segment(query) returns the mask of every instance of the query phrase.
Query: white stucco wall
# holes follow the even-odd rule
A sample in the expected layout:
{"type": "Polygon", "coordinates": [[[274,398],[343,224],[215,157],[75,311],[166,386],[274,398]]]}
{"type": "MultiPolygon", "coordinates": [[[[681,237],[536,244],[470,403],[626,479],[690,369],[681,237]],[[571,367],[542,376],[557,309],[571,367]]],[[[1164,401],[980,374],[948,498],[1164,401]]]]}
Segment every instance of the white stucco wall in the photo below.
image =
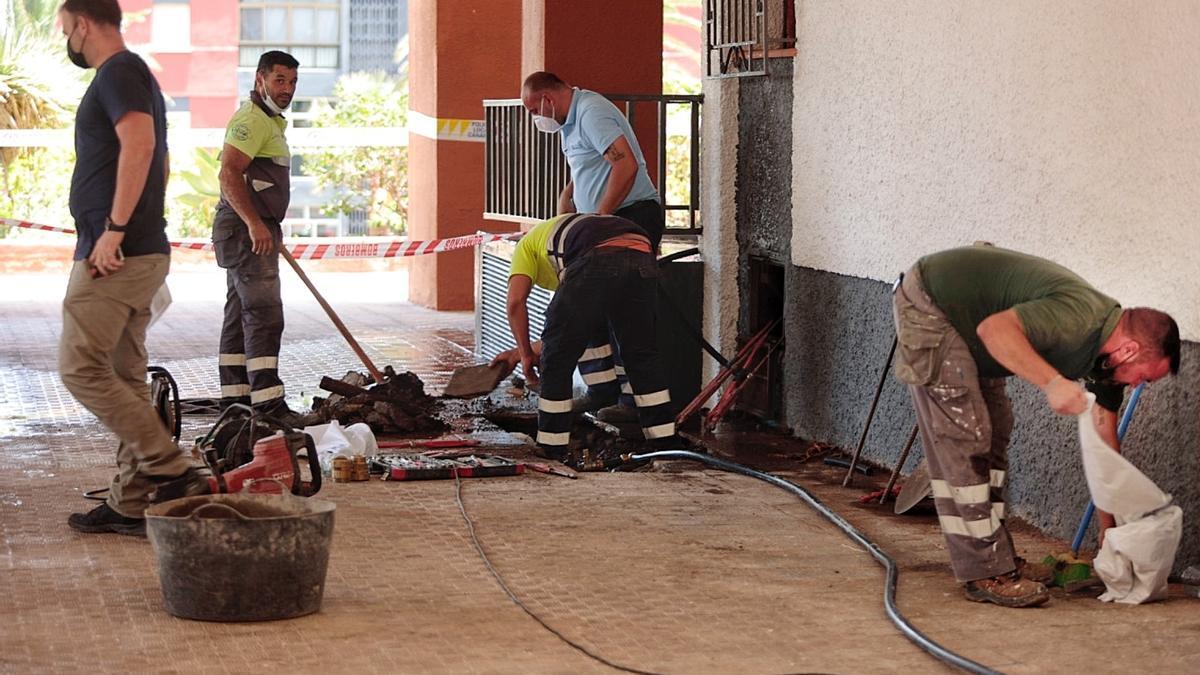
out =
{"type": "Polygon", "coordinates": [[[982,239],[1050,258],[1067,265],[1128,306],[1153,304],[1175,314],[1186,339],[1200,340],[1200,5],[1196,0],[1008,0],[1004,2],[945,0],[819,0],[798,3],[794,122],[792,259],[795,265],[887,281],[925,253],[982,239]]]}

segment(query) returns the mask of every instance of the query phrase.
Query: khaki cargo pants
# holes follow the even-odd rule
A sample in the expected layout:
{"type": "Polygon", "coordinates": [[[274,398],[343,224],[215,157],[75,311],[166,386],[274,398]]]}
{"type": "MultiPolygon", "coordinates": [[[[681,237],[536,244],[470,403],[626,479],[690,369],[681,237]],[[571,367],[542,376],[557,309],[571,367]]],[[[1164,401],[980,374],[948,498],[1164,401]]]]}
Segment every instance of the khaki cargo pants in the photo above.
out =
{"type": "Polygon", "coordinates": [[[108,505],[125,517],[141,517],[154,486],[150,477],[168,477],[180,475],[192,465],[170,437],[151,404],[147,376],[146,330],[150,319],[150,301],[165,279],[169,266],[169,255],[153,254],[126,258],[123,268],[113,275],[92,279],[86,261],[77,261],[73,266],[63,306],[63,325],[59,353],[59,367],[62,380],[71,394],[120,440],[116,456],[118,471],[110,486],[108,505]]]}
{"type": "Polygon", "coordinates": [[[956,579],[963,582],[1000,575],[1015,569],[1013,544],[1004,524],[1004,481],[1007,468],[1007,449],[1014,421],[1003,378],[980,378],[973,358],[964,340],[926,293],[917,266],[908,271],[892,299],[897,332],[896,377],[908,385],[917,415],[937,510],[956,579]]]}

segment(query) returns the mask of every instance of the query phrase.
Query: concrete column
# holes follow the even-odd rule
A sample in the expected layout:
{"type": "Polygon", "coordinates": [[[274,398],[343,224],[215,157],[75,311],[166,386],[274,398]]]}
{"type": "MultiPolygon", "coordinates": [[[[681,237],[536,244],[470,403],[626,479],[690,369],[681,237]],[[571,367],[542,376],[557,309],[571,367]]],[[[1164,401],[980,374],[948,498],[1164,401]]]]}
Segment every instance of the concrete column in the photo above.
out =
{"type": "MultiPolygon", "coordinates": [[[[483,98],[514,98],[521,80],[521,0],[409,0],[410,79],[409,122],[409,236],[415,240],[453,237],[482,230],[497,231],[516,229],[499,222],[482,220],[484,189],[484,146],[482,140],[483,98]]],[[[441,310],[470,310],[474,305],[473,253],[472,249],[415,258],[410,273],[410,297],[413,302],[441,310]]]]}
{"type": "MultiPolygon", "coordinates": [[[[521,66],[522,76],[541,70],[553,72],[569,84],[604,94],[661,94],[662,88],[663,0],[606,0],[602,2],[584,2],[577,0],[523,0],[523,25],[521,66]]],[[[657,130],[653,106],[643,105],[636,108],[634,130],[646,159],[651,178],[657,187],[657,130]]],[[[509,95],[519,96],[519,82],[509,95]]]]}
{"type": "MultiPolygon", "coordinates": [[[[735,174],[738,164],[738,108],[739,78],[705,79],[703,83],[702,131],[701,190],[703,197],[703,234],[700,245],[705,267],[703,317],[705,338],[723,354],[732,355],[736,351],[739,261],[739,252],[737,239],[735,174]]],[[[705,358],[703,380],[707,382],[715,377],[720,364],[705,358]]]]}

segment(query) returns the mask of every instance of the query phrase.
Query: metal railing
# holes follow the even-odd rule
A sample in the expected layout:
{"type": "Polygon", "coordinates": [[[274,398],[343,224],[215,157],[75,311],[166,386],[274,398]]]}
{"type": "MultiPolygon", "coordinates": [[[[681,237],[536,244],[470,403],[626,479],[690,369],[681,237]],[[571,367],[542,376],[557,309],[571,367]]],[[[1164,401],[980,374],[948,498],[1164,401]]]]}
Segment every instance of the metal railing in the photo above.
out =
{"type": "MultiPolygon", "coordinates": [[[[486,133],[485,140],[485,218],[526,222],[539,222],[557,215],[558,196],[570,178],[569,169],[562,152],[560,133],[549,134],[538,132],[519,99],[484,100],[486,133]]],[[[624,113],[631,126],[636,126],[639,108],[652,108],[657,127],[655,165],[647,167],[666,212],[667,234],[698,234],[701,230],[699,219],[700,199],[700,108],[703,98],[699,95],[638,95],[606,94],[624,113]],[[672,133],[668,126],[672,106],[688,106],[686,133],[672,133]],[[686,135],[684,152],[668,152],[672,139],[679,140],[686,135]],[[686,162],[681,180],[671,180],[671,172],[680,168],[671,161],[686,162]],[[671,195],[678,190],[687,193],[673,202],[671,195]]]]}

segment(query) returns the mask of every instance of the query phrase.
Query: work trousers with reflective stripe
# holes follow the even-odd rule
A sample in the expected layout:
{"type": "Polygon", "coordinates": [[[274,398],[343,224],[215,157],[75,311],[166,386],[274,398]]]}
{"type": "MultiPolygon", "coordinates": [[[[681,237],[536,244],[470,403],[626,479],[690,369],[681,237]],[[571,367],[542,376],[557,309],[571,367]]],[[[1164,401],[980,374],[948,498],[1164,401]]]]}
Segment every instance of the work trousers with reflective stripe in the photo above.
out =
{"type": "Polygon", "coordinates": [[[658,270],[653,255],[622,248],[600,248],[582,256],[569,265],[547,311],[542,337],[541,376],[537,442],[549,450],[566,450],[571,424],[572,371],[587,347],[590,336],[602,329],[610,329],[625,363],[644,436],[649,440],[674,437],[674,410],[656,346],[656,281],[658,270]]]}
{"type": "MultiPolygon", "coordinates": [[[[618,400],[621,406],[636,407],[633,394],[619,349],[612,348],[616,341],[610,330],[602,327],[592,336],[587,349],[579,361],[578,370],[592,398],[599,400],[618,400]]],[[[657,252],[664,232],[665,220],[662,204],[655,200],[642,200],[618,209],[613,215],[632,221],[640,226],[648,236],[653,251],[657,252]]]]}
{"type": "Polygon", "coordinates": [[[1001,575],[1015,569],[1013,542],[1004,524],[1004,481],[1007,470],[1007,449],[1014,421],[1003,378],[981,378],[966,343],[925,291],[916,266],[908,272],[893,299],[898,338],[897,371],[908,384],[915,407],[939,519],[957,581],[964,582],[1001,575]]]}
{"type": "Polygon", "coordinates": [[[169,255],[153,254],[126,258],[122,269],[111,275],[92,279],[86,261],[75,261],[63,303],[63,325],[59,348],[59,371],[67,390],[120,440],[116,455],[118,472],[112,480],[107,502],[111,509],[127,517],[141,517],[155,488],[154,479],[178,476],[192,465],[174,442],[153,407],[146,377],[148,358],[145,348],[146,331],[150,320],[150,302],[158,288],[163,284],[169,268],[169,255]]]}
{"type": "Polygon", "coordinates": [[[218,365],[222,401],[248,403],[258,407],[269,408],[278,404],[284,397],[284,386],[278,374],[278,359],[284,323],[279,274],[279,249],[283,237],[278,233],[274,252],[268,255],[256,255],[251,251],[248,231],[241,219],[221,211],[214,225],[214,246],[218,255],[218,263],[227,271],[227,292],[221,336],[218,365]]]}

